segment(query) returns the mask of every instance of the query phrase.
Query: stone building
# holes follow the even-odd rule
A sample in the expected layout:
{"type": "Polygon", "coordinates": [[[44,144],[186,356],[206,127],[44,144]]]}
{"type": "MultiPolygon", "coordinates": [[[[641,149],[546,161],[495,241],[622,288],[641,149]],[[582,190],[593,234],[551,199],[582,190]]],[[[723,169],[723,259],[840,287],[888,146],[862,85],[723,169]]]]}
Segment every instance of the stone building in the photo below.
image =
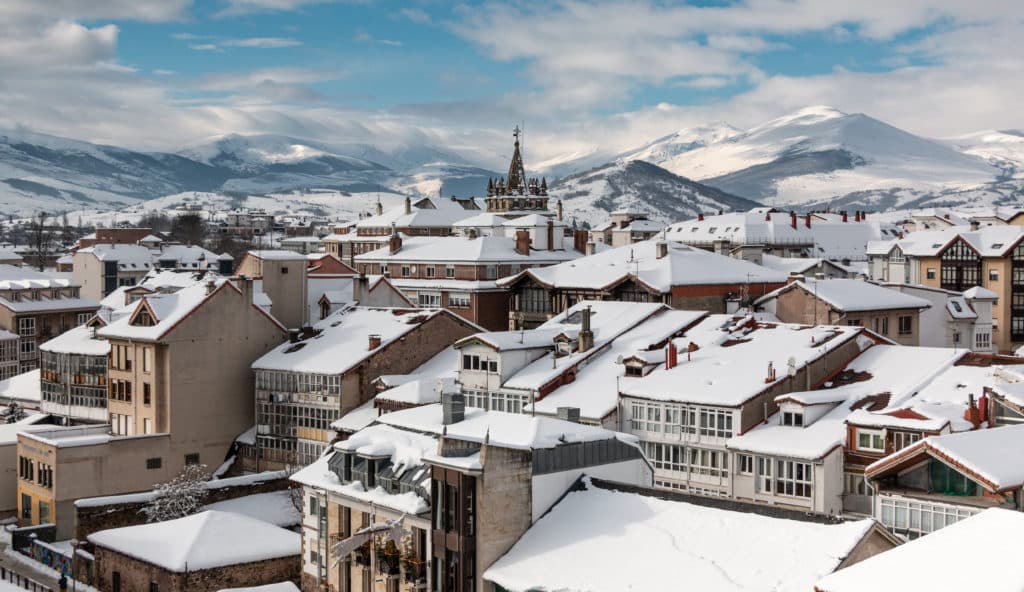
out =
{"type": "Polygon", "coordinates": [[[103,592],[216,592],[226,588],[258,585],[268,582],[297,581],[300,568],[301,537],[296,533],[250,517],[231,512],[207,511],[178,519],[101,531],[88,536],[88,541],[94,545],[94,571],[97,587],[103,592]]]}

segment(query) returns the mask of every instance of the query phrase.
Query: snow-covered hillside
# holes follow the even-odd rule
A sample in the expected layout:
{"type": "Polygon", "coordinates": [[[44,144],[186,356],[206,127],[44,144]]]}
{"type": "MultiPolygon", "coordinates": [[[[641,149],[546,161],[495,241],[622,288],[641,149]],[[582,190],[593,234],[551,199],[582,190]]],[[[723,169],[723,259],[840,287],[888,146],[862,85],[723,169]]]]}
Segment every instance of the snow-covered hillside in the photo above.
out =
{"type": "Polygon", "coordinates": [[[550,188],[551,199],[562,199],[566,218],[593,224],[606,220],[608,212],[625,209],[647,213],[653,219],[668,223],[694,217],[699,213],[716,213],[720,210],[729,211],[743,211],[759,205],[750,201],[678,176],[647,162],[635,160],[612,163],[556,181],[550,188]]]}

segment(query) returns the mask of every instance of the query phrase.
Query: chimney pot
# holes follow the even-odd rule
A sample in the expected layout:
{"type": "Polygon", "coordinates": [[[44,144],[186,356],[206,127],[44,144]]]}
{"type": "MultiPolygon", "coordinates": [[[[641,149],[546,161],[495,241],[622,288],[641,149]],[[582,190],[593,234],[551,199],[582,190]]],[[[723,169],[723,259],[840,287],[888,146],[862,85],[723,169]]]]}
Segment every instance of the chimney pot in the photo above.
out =
{"type": "Polygon", "coordinates": [[[797,216],[795,212],[791,212],[791,220],[790,224],[793,229],[797,229],[797,216]]]}
{"type": "Polygon", "coordinates": [[[807,228],[811,228],[811,214],[807,213],[809,214],[805,214],[805,224],[807,228]]]}
{"type": "Polygon", "coordinates": [[[378,334],[370,334],[368,337],[368,351],[375,350],[381,346],[381,336],[378,334]]]}
{"type": "Polygon", "coordinates": [[[590,350],[593,346],[593,333],[591,329],[591,317],[592,311],[590,306],[586,306],[581,312],[582,316],[581,323],[581,329],[578,338],[578,352],[583,353],[590,350]]]}
{"type": "Polygon", "coordinates": [[[299,342],[300,333],[298,329],[289,329],[288,334],[289,332],[289,342],[294,344],[299,342]]]}
{"type": "Polygon", "coordinates": [[[847,223],[848,221],[847,211],[843,211],[842,214],[842,221],[843,223],[847,223]]]}
{"type": "Polygon", "coordinates": [[[698,221],[703,221],[704,219],[704,214],[702,213],[698,213],[698,221]]]}

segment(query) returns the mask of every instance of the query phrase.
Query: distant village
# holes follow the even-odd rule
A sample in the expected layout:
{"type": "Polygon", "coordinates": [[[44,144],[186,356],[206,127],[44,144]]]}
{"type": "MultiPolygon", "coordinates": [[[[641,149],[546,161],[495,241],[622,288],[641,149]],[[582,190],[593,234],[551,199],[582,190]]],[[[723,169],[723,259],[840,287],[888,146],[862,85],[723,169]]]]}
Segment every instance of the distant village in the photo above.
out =
{"type": "Polygon", "coordinates": [[[517,134],[507,174],[488,183],[478,198],[420,197],[349,220],[277,216],[253,209],[189,212],[81,232],[78,223],[42,218],[4,225],[0,261],[0,510],[4,523],[0,579],[36,591],[167,592],[398,592],[696,590],[843,592],[874,590],[1012,590],[1023,585],[994,567],[1014,563],[1012,542],[1024,531],[1024,339],[1024,210],[930,209],[883,214],[859,211],[795,212],[763,207],[743,212],[711,211],[667,225],[630,210],[611,212],[606,223],[585,228],[567,217],[542,178],[528,177],[517,134]]]}

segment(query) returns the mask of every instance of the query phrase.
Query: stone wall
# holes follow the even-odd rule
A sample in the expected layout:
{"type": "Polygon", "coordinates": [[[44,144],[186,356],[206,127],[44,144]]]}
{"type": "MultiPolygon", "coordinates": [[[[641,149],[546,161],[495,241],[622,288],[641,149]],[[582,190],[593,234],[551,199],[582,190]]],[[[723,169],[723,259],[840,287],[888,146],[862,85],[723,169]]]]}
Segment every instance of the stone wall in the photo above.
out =
{"type": "Polygon", "coordinates": [[[216,592],[225,588],[246,587],[288,581],[298,583],[302,560],[299,555],[269,560],[239,564],[184,573],[172,572],[152,564],[129,557],[102,547],[96,547],[95,554],[96,586],[100,592],[111,592],[114,571],[120,575],[121,590],[127,592],[146,592],[154,582],[161,592],[216,592]]]}

